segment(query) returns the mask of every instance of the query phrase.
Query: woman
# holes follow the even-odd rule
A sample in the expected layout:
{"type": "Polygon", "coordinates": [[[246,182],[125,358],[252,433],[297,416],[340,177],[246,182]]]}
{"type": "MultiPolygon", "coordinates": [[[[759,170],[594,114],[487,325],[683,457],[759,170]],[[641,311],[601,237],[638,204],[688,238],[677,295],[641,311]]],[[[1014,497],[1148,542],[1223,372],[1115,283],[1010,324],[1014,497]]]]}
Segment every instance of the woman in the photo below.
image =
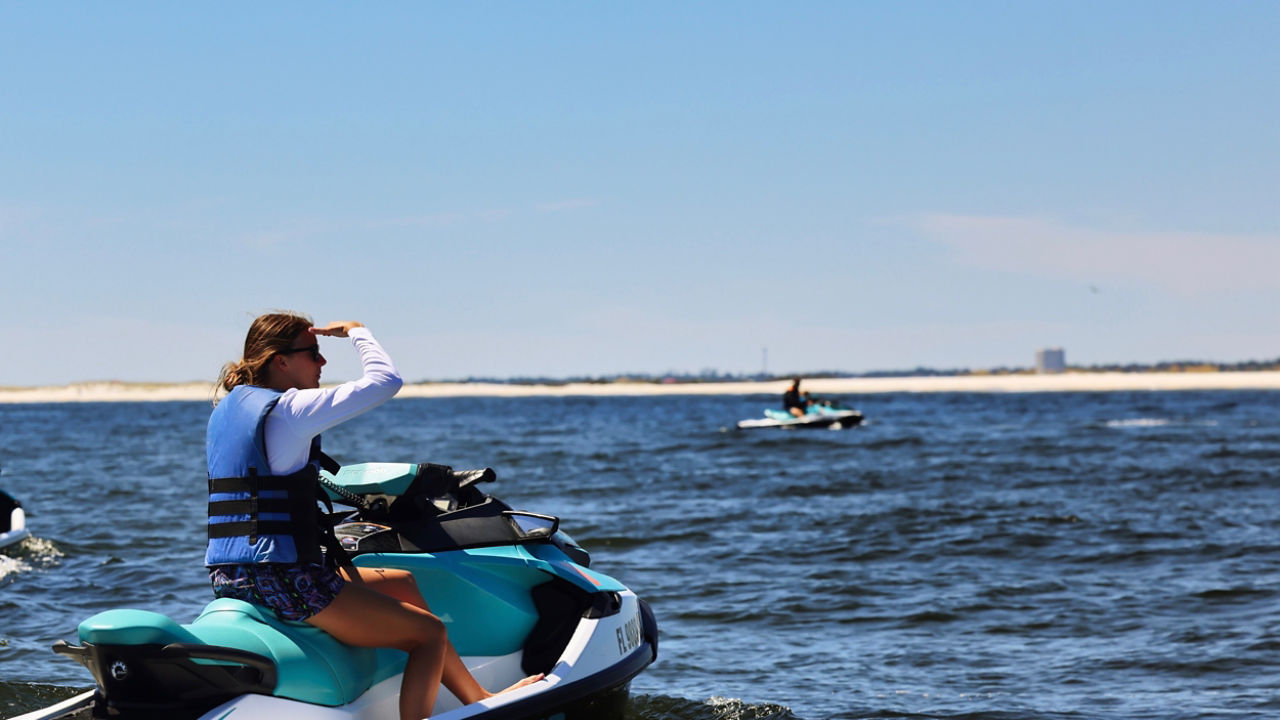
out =
{"type": "MultiPolygon", "coordinates": [[[[272,313],[255,318],[246,337],[242,360],[224,366],[218,384],[228,392],[211,414],[207,438],[210,492],[209,546],[205,557],[216,597],[233,597],[270,608],[282,619],[306,622],[353,646],[398,648],[409,653],[398,700],[401,720],[416,720],[430,716],[441,682],[464,704],[493,696],[472,677],[450,642],[443,622],[431,612],[409,571],[378,568],[335,568],[331,553],[326,564],[320,550],[323,533],[317,504],[320,433],[379,405],[394,396],[403,383],[391,361],[368,329],[358,322],[341,321],[314,328],[310,318],[294,313],[272,313]],[[318,336],[350,338],[361,358],[363,378],[325,389],[318,387],[325,360],[319,349],[318,336]]],[[[513,685],[510,690],[541,679],[538,674],[513,685]]]]}

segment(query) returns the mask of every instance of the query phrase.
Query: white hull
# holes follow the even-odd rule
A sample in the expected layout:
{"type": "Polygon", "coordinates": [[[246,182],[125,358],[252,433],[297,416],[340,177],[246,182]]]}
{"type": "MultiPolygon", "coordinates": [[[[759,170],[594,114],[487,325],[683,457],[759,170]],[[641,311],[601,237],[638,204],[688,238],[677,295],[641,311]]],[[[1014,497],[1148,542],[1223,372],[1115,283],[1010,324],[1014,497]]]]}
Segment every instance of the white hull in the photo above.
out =
{"type": "Polygon", "coordinates": [[[863,417],[861,412],[854,410],[842,410],[807,414],[800,417],[779,418],[769,417],[741,421],[736,424],[739,429],[777,428],[817,428],[840,429],[856,426],[862,422],[863,417]]]}
{"type": "Polygon", "coordinates": [[[25,514],[21,507],[12,509],[9,524],[9,530],[4,532],[0,532],[0,550],[17,544],[31,535],[25,526],[25,514]]]}

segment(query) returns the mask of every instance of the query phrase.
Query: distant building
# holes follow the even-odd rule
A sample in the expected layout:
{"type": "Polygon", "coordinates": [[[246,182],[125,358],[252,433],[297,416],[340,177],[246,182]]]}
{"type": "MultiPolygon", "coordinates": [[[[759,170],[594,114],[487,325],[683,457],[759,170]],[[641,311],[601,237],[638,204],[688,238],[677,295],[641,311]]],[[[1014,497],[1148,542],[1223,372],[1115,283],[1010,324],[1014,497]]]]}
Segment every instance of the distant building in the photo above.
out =
{"type": "Polygon", "coordinates": [[[1045,348],[1036,351],[1036,371],[1039,373],[1061,373],[1066,371],[1065,354],[1063,348],[1045,348]]]}

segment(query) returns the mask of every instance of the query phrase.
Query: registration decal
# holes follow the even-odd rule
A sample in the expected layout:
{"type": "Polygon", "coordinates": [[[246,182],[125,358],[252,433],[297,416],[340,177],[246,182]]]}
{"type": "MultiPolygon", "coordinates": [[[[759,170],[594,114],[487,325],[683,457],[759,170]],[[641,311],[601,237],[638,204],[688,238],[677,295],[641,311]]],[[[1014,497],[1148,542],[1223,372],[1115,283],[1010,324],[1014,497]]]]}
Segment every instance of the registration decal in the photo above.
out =
{"type": "Polygon", "coordinates": [[[622,626],[616,629],[619,652],[620,655],[625,655],[640,645],[642,636],[641,627],[641,620],[638,612],[622,626]]]}

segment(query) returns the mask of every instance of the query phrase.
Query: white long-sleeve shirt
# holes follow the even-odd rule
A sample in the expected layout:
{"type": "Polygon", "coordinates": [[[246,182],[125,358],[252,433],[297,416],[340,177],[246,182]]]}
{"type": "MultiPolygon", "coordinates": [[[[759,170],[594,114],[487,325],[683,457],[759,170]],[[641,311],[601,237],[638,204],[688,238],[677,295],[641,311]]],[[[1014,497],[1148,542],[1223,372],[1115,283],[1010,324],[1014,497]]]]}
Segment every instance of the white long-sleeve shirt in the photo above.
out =
{"type": "Polygon", "coordinates": [[[309,460],[312,439],[324,431],[361,414],[387,401],[397,393],[403,383],[390,358],[366,327],[349,330],[348,335],[360,355],[364,377],[334,387],[310,389],[290,389],[283,394],[266,419],[264,433],[269,466],[273,475],[286,475],[300,470],[309,460]]]}

